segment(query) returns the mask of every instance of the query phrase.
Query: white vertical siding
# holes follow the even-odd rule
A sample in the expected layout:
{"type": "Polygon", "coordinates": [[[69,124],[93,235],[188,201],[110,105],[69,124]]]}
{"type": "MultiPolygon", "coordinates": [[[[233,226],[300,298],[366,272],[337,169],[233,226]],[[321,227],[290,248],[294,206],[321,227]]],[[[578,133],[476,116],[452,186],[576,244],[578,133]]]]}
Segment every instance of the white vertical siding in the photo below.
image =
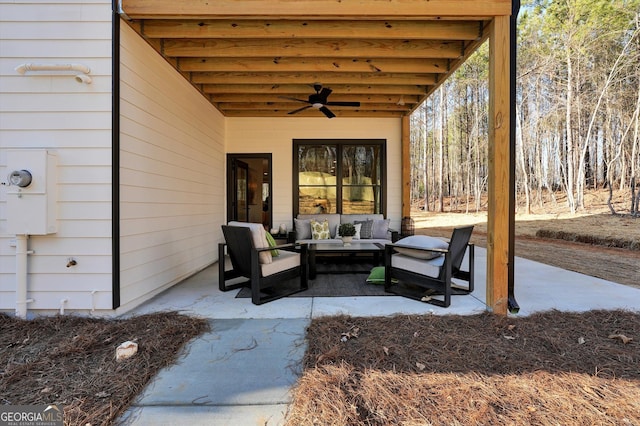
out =
{"type": "Polygon", "coordinates": [[[217,260],[217,245],[221,237],[220,227],[225,217],[225,155],[224,151],[225,119],[210,103],[130,28],[123,22],[121,30],[121,112],[120,169],[121,295],[122,311],[135,305],[217,260]]]}
{"type": "Polygon", "coordinates": [[[387,215],[391,220],[391,226],[399,231],[401,220],[401,197],[402,193],[401,176],[401,119],[336,118],[332,119],[321,118],[280,118],[276,120],[268,118],[227,118],[227,128],[226,151],[230,153],[273,153],[273,224],[286,223],[290,230],[292,226],[292,157],[292,139],[387,139],[387,215]]]}
{"type": "MultiPolygon", "coordinates": [[[[87,310],[94,308],[98,310],[111,309],[112,292],[111,253],[111,0],[61,0],[15,1],[0,0],[0,180],[4,181],[7,174],[7,149],[44,148],[57,153],[58,209],[58,233],[45,236],[31,236],[28,241],[29,249],[35,251],[28,259],[28,297],[35,300],[27,306],[29,310],[46,311],[59,309],[61,300],[66,299],[65,309],[87,310]],[[34,73],[18,74],[13,68],[23,63],[80,63],[90,67],[93,84],[78,84],[70,73],[34,73]],[[69,256],[77,259],[77,266],[66,267],[69,256]]],[[[0,311],[15,310],[15,248],[11,243],[12,236],[7,233],[6,186],[0,189],[0,311]]]]}

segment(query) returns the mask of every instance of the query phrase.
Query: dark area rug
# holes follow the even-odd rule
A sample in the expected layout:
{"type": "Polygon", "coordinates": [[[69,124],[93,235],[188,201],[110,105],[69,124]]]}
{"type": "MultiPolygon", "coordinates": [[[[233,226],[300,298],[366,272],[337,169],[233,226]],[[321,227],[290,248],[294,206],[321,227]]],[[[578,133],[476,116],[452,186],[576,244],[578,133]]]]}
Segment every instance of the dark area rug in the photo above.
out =
{"type": "MultiPolygon", "coordinates": [[[[368,263],[354,263],[350,264],[337,262],[339,263],[334,263],[318,264],[317,269],[318,273],[315,280],[309,280],[309,289],[289,296],[290,297],[338,297],[361,296],[392,296],[393,294],[385,292],[383,284],[371,284],[366,282],[369,272],[375,265],[368,263]]],[[[237,293],[236,298],[251,298],[251,290],[248,288],[243,288],[237,293]]],[[[297,280],[292,280],[282,285],[294,287],[298,284],[297,280]]]]}

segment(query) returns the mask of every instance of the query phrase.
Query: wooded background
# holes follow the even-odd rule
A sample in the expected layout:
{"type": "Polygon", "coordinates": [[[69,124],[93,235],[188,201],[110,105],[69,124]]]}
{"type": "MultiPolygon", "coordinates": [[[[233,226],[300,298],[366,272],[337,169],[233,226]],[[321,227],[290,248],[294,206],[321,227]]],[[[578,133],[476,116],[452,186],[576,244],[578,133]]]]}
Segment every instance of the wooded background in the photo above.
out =
{"type": "MultiPolygon", "coordinates": [[[[629,191],[630,214],[637,215],[639,208],[638,172],[640,167],[640,0],[529,0],[523,2],[518,21],[516,148],[516,188],[519,210],[530,214],[532,205],[541,206],[550,201],[555,202],[557,193],[566,195],[566,208],[572,213],[584,208],[584,191],[601,188],[629,191]]],[[[486,43],[412,115],[411,194],[413,206],[432,211],[479,211],[486,208],[482,201],[487,189],[488,157],[488,43],[486,43]]]]}

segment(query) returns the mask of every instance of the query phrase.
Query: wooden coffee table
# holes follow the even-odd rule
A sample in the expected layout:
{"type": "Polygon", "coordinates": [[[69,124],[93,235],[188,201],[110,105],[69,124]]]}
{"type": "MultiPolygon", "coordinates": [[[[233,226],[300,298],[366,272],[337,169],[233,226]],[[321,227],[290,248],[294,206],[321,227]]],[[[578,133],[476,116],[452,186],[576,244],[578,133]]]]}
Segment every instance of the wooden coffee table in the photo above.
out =
{"type": "Polygon", "coordinates": [[[385,245],[378,243],[374,243],[359,241],[355,241],[346,246],[342,242],[320,243],[310,243],[308,249],[309,279],[315,279],[317,274],[316,261],[316,255],[347,254],[370,254],[374,257],[374,261],[379,262],[380,259],[384,259],[384,255],[385,245]]]}

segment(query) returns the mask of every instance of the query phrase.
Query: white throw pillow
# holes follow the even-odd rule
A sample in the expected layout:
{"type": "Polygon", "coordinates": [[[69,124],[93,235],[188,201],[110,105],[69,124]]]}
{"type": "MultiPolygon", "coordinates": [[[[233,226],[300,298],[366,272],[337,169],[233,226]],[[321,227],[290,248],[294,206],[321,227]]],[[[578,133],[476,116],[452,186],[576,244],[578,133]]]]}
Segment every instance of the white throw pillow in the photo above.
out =
{"type": "Polygon", "coordinates": [[[421,235],[414,235],[399,240],[396,244],[403,247],[395,247],[395,250],[399,253],[415,258],[428,260],[436,258],[444,254],[439,252],[425,251],[431,249],[446,249],[450,246],[447,242],[438,238],[421,235]]]}
{"type": "MultiPolygon", "coordinates": [[[[256,249],[269,247],[269,245],[266,236],[266,232],[262,224],[254,223],[232,221],[227,224],[231,226],[246,227],[250,229],[253,241],[253,244],[256,249]]],[[[259,262],[262,264],[271,264],[273,260],[270,251],[264,251],[259,253],[259,262]]]]}

